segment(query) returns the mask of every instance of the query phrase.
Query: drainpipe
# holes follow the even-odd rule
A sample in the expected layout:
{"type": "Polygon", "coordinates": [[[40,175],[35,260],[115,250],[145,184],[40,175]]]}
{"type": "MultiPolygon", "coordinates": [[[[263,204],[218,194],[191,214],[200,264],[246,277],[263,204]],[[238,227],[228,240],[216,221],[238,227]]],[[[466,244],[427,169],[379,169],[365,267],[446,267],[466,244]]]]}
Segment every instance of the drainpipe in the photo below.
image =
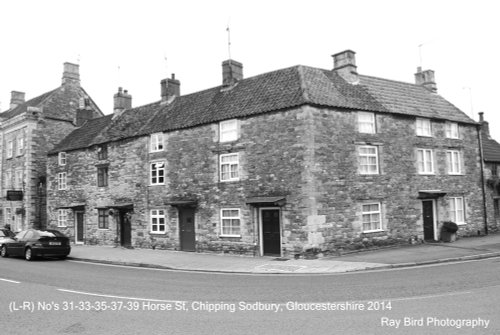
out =
{"type": "Polygon", "coordinates": [[[484,225],[484,229],[485,235],[488,235],[487,215],[486,200],[485,184],[484,173],[484,166],[483,147],[482,143],[481,126],[482,125],[478,124],[476,130],[477,128],[479,146],[480,158],[480,163],[481,181],[481,185],[483,201],[484,225]]]}

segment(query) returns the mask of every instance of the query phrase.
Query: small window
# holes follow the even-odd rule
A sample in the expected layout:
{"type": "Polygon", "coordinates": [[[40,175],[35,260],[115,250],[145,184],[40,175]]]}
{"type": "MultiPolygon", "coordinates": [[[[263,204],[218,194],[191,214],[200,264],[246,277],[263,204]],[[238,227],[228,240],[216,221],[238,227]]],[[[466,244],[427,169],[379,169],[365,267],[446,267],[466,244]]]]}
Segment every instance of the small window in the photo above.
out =
{"type": "Polygon", "coordinates": [[[15,173],[14,188],[18,190],[24,189],[23,188],[24,180],[24,175],[23,170],[16,170],[15,173]]]}
{"type": "Polygon", "coordinates": [[[359,164],[359,174],[366,174],[370,175],[379,173],[378,154],[378,148],[375,146],[358,146],[359,164]]]}
{"type": "Polygon", "coordinates": [[[163,151],[164,149],[164,140],[163,133],[155,133],[157,134],[152,134],[150,138],[150,152],[156,152],[163,151]]]}
{"type": "Polygon", "coordinates": [[[220,181],[235,181],[239,180],[239,156],[236,152],[235,154],[225,154],[220,156],[220,181]]]}
{"type": "Polygon", "coordinates": [[[7,158],[12,158],[13,156],[14,146],[14,142],[11,140],[7,142],[7,158]]]}
{"type": "Polygon", "coordinates": [[[97,170],[97,181],[98,187],[107,187],[108,185],[108,167],[106,166],[102,167],[98,167],[97,170]]]}
{"type": "Polygon", "coordinates": [[[375,120],[375,115],[374,113],[366,112],[358,112],[358,131],[361,133],[368,133],[372,134],[376,133],[375,120]]]}
{"type": "Polygon", "coordinates": [[[449,200],[449,219],[457,224],[465,224],[464,202],[464,201],[463,197],[451,197],[449,200]]]}
{"type": "Polygon", "coordinates": [[[150,215],[151,229],[151,233],[160,234],[164,234],[166,231],[165,215],[165,211],[163,210],[151,210],[150,215]]]}
{"type": "Polygon", "coordinates": [[[239,136],[238,131],[238,120],[234,119],[232,120],[224,121],[219,123],[219,136],[220,142],[226,142],[233,141],[237,140],[239,136]]]}
{"type": "Polygon", "coordinates": [[[454,150],[450,150],[446,152],[447,162],[448,174],[461,174],[461,156],[459,151],[454,150]]]}
{"type": "Polygon", "coordinates": [[[240,209],[221,209],[221,236],[241,236],[241,228],[240,209]]]}
{"type": "Polygon", "coordinates": [[[452,122],[446,122],[445,125],[445,130],[446,136],[447,138],[458,139],[459,137],[459,130],[458,123],[452,122]]]}
{"type": "Polygon", "coordinates": [[[97,149],[98,156],[98,160],[106,160],[108,158],[108,154],[107,145],[105,144],[101,145],[99,145],[97,149]]]}
{"type": "Polygon", "coordinates": [[[63,173],[58,173],[58,190],[66,190],[67,184],[67,177],[66,172],[61,172],[63,173]]]}
{"type": "Polygon", "coordinates": [[[60,152],[58,156],[58,162],[60,166],[62,166],[66,165],[66,152],[60,152]]]}
{"type": "Polygon", "coordinates": [[[417,136],[421,136],[432,137],[431,122],[429,119],[425,119],[417,118],[416,121],[416,132],[417,136]]]}
{"type": "Polygon", "coordinates": [[[362,204],[362,214],[363,232],[379,231],[382,230],[381,217],[381,209],[380,203],[374,203],[370,204],[362,204]]]}
{"type": "Polygon", "coordinates": [[[12,217],[13,219],[12,213],[12,209],[10,207],[6,207],[8,208],[5,208],[5,223],[7,224],[11,224],[12,222],[12,217]]]}
{"type": "Polygon", "coordinates": [[[429,149],[417,149],[417,161],[418,173],[421,174],[434,174],[434,159],[433,150],[429,149]]]}
{"type": "Polygon", "coordinates": [[[108,210],[106,209],[98,209],[98,228],[101,229],[109,229],[109,219],[108,210]]]}
{"type": "Polygon", "coordinates": [[[493,163],[490,165],[491,171],[491,175],[494,176],[498,176],[498,167],[499,165],[495,163],[493,163]]]}
{"type": "Polygon", "coordinates": [[[165,183],[165,163],[163,162],[155,162],[150,164],[150,177],[151,185],[164,185],[165,183]]]}
{"type": "Polygon", "coordinates": [[[67,225],[67,223],[68,213],[66,209],[59,209],[58,212],[58,227],[66,227],[67,225]]]}
{"type": "Polygon", "coordinates": [[[20,156],[24,154],[24,137],[21,137],[17,139],[17,143],[16,154],[18,156],[20,156]]]}
{"type": "Polygon", "coordinates": [[[5,178],[4,185],[6,189],[10,189],[12,186],[12,171],[10,170],[6,170],[5,173],[5,178]]]}

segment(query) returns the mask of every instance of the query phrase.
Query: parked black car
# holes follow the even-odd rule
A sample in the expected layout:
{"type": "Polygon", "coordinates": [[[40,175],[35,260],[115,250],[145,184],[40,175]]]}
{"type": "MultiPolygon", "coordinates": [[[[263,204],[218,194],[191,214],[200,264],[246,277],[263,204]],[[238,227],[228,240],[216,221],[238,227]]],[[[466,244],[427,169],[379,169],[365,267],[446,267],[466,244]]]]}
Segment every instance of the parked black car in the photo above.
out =
{"type": "Polygon", "coordinates": [[[0,254],[2,257],[15,256],[23,256],[26,260],[30,261],[37,257],[55,257],[63,259],[69,255],[71,249],[69,239],[62,233],[56,230],[42,230],[28,229],[18,233],[13,237],[3,242],[0,250],[0,254]]]}

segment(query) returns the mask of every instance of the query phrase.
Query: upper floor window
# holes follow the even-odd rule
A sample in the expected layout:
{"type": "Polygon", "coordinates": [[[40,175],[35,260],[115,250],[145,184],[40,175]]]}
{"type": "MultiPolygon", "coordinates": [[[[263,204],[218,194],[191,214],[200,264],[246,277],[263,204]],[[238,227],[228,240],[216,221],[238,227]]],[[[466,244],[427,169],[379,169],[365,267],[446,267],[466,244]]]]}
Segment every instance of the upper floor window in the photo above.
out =
{"type": "Polygon", "coordinates": [[[108,210],[106,209],[98,209],[98,228],[101,229],[109,229],[109,219],[108,210]]]}
{"type": "Polygon", "coordinates": [[[164,138],[163,133],[155,133],[157,134],[152,134],[150,138],[150,152],[156,152],[163,151],[164,149],[164,138]]]}
{"type": "Polygon", "coordinates": [[[381,207],[380,203],[373,203],[369,204],[362,204],[362,216],[363,232],[378,231],[382,230],[381,207]]]}
{"type": "Polygon", "coordinates": [[[153,185],[161,185],[165,184],[165,163],[163,162],[155,162],[150,164],[150,184],[153,185]]]}
{"type": "Polygon", "coordinates": [[[375,146],[359,146],[358,149],[359,160],[358,158],[359,166],[359,174],[379,174],[378,152],[378,148],[375,146]]]}
{"type": "Polygon", "coordinates": [[[23,170],[16,170],[15,173],[15,179],[14,188],[19,190],[24,188],[23,187],[24,175],[23,170]]]}
{"type": "Polygon", "coordinates": [[[108,186],[108,166],[99,166],[97,169],[97,181],[98,187],[104,187],[108,186]]]}
{"type": "Polygon", "coordinates": [[[10,170],[6,170],[5,172],[5,176],[4,187],[8,189],[12,187],[12,171],[10,170]]]}
{"type": "Polygon", "coordinates": [[[418,173],[421,174],[433,174],[434,172],[434,159],[433,150],[431,149],[417,149],[417,159],[418,173]]]}
{"type": "Polygon", "coordinates": [[[151,232],[151,233],[162,234],[166,232],[165,214],[165,210],[151,210],[150,212],[151,232]]]}
{"type": "Polygon", "coordinates": [[[238,120],[234,119],[233,120],[229,120],[220,122],[219,125],[219,141],[222,142],[226,142],[233,141],[237,140],[239,136],[238,131],[238,120]]]}
{"type": "Polygon", "coordinates": [[[68,213],[66,209],[59,209],[58,212],[58,227],[66,227],[67,225],[68,213]]]}
{"type": "Polygon", "coordinates": [[[66,165],[66,152],[60,152],[58,155],[58,163],[61,167],[62,166],[66,165]]]}
{"type": "Polygon", "coordinates": [[[21,137],[17,139],[17,145],[16,152],[17,156],[23,155],[24,151],[24,137],[21,137]]]}
{"type": "Polygon", "coordinates": [[[67,186],[67,176],[66,172],[60,172],[62,173],[58,173],[58,190],[66,190],[67,186]]]}
{"type": "Polygon", "coordinates": [[[241,233],[240,228],[241,226],[240,221],[240,209],[221,209],[221,235],[226,236],[240,236],[241,233]]]}
{"type": "Polygon", "coordinates": [[[98,160],[106,160],[108,158],[108,154],[107,145],[105,144],[101,145],[99,145],[97,149],[98,156],[98,160]]]}
{"type": "Polygon", "coordinates": [[[14,142],[11,140],[7,142],[7,158],[12,158],[13,156],[14,146],[14,142]]]}
{"type": "Polygon", "coordinates": [[[416,121],[416,135],[421,136],[431,137],[432,135],[431,125],[431,121],[428,119],[417,118],[416,121]]]}
{"type": "Polygon", "coordinates": [[[464,200],[463,197],[453,197],[449,198],[449,216],[450,220],[458,224],[465,224],[464,200]]]}
{"type": "Polygon", "coordinates": [[[459,151],[454,150],[450,150],[446,152],[447,163],[448,173],[451,174],[461,174],[461,156],[459,151]]]}
{"type": "Polygon", "coordinates": [[[375,120],[375,115],[374,113],[366,112],[358,112],[358,128],[359,132],[364,133],[369,133],[371,134],[376,133],[375,120]]]}
{"type": "Polygon", "coordinates": [[[220,156],[220,181],[234,181],[239,180],[239,156],[237,152],[232,154],[224,154],[220,156]]]}
{"type": "Polygon", "coordinates": [[[445,125],[445,134],[446,138],[458,139],[459,137],[459,130],[458,123],[454,122],[446,122],[445,125]]]}
{"type": "Polygon", "coordinates": [[[495,163],[493,163],[490,165],[491,171],[491,175],[494,176],[498,176],[498,169],[499,165],[495,163]]]}

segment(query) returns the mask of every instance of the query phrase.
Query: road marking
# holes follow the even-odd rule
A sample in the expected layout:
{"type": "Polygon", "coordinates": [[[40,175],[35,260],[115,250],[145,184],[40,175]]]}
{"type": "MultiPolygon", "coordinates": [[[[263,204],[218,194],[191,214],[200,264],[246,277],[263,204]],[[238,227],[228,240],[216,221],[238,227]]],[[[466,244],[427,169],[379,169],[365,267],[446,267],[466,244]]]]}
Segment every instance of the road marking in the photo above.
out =
{"type": "Polygon", "coordinates": [[[153,299],[147,298],[129,297],[113,295],[98,294],[96,293],[78,291],[63,289],[56,289],[59,291],[69,293],[84,295],[100,297],[106,298],[121,299],[129,300],[148,301],[163,302],[172,303],[183,302],[185,301],[179,300],[167,300],[153,299]]]}
{"type": "Polygon", "coordinates": [[[11,280],[0,278],[0,281],[3,281],[12,283],[16,284],[20,284],[20,282],[12,280],[11,280]]]}

